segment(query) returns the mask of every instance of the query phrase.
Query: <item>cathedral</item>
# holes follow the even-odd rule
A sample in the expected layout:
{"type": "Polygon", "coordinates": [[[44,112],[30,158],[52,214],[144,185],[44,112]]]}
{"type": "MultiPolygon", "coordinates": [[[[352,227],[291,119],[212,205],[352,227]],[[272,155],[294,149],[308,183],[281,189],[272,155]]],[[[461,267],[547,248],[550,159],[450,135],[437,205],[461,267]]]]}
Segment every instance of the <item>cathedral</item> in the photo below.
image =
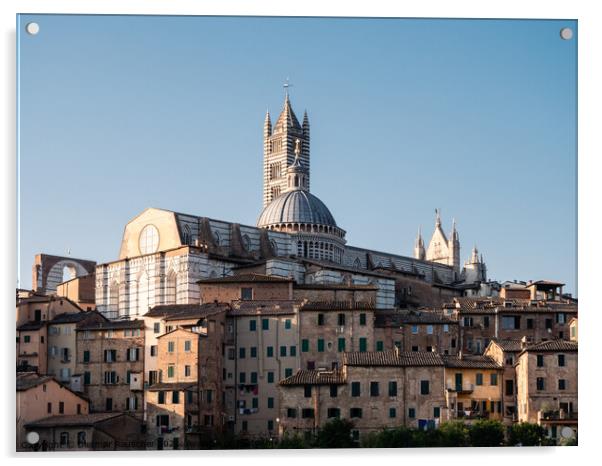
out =
{"type": "Polygon", "coordinates": [[[487,281],[485,265],[476,248],[460,270],[460,239],[454,220],[448,239],[443,229],[439,209],[436,213],[434,232],[426,249],[420,230],[415,242],[413,257],[356,247],[347,244],[345,230],[339,226],[330,210],[310,189],[310,122],[306,111],[300,124],[294,111],[287,91],[282,110],[273,126],[269,112],[264,121],[263,182],[263,205],[256,226],[252,226],[156,208],[147,208],[125,226],[118,260],[96,265],[96,301],[98,310],[111,319],[140,317],[155,305],[198,303],[200,298],[198,280],[226,276],[248,271],[293,278],[297,283],[325,284],[372,285],[377,288],[375,308],[412,307],[438,304],[451,297],[461,295],[463,289],[487,281]]]}

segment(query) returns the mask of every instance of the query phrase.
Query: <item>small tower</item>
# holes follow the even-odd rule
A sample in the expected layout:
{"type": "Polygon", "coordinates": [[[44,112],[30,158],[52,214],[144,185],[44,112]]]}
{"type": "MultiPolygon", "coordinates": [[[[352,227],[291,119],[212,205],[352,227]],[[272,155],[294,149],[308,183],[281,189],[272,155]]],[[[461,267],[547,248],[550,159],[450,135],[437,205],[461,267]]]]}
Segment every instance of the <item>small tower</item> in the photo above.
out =
{"type": "Polygon", "coordinates": [[[462,273],[462,278],[464,282],[468,284],[478,282],[482,283],[487,281],[487,272],[485,263],[484,263],[482,255],[479,257],[478,249],[475,244],[472,250],[470,258],[464,263],[464,267],[462,273]]]}
{"type": "Polygon", "coordinates": [[[306,112],[301,126],[292,108],[288,92],[288,82],[285,86],[285,98],[283,108],[273,127],[268,113],[264,125],[264,166],[263,203],[264,207],[287,189],[287,170],[294,161],[295,157],[296,141],[300,140],[299,151],[299,158],[307,172],[305,176],[307,190],[309,190],[310,168],[309,137],[309,119],[306,112]]]}
{"type": "Polygon", "coordinates": [[[295,142],[295,158],[292,165],[287,168],[287,188],[282,192],[287,192],[295,190],[299,190],[308,191],[308,171],[304,166],[300,158],[301,150],[301,140],[297,138],[295,142]]]}
{"type": "Polygon", "coordinates": [[[455,272],[459,275],[460,271],[460,246],[459,235],[456,228],[456,223],[454,218],[452,224],[452,229],[450,234],[450,238],[448,243],[449,255],[449,265],[453,266],[455,272]]]}
{"type": "Polygon", "coordinates": [[[421,230],[419,227],[417,236],[415,241],[414,252],[414,258],[421,260],[425,260],[426,254],[423,239],[421,234],[421,230]]]}

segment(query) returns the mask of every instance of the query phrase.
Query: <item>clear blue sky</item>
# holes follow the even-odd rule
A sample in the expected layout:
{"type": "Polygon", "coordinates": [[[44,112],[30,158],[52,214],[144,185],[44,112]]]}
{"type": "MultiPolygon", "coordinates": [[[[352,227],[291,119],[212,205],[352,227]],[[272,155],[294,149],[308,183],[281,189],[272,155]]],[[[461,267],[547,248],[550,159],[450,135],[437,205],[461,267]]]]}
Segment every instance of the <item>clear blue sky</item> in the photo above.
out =
{"type": "Polygon", "coordinates": [[[267,107],[276,118],[283,104],[283,81],[290,76],[292,105],[299,117],[306,108],[311,119],[312,191],[328,205],[351,244],[410,256],[419,225],[428,241],[434,225],[434,208],[440,208],[446,232],[455,216],[462,246],[461,261],[466,260],[474,243],[484,255],[491,279],[556,279],[567,283],[567,291],[576,293],[576,21],[406,20],[27,15],[19,17],[20,52],[21,286],[30,287],[32,258],[38,252],[64,255],[69,247],[73,256],[102,262],[117,259],[124,225],[146,207],[152,206],[253,225],[262,210],[262,127],[267,107]],[[41,24],[38,36],[23,34],[24,25],[33,20],[41,24]],[[574,40],[560,40],[560,28],[573,27],[574,40]]]}

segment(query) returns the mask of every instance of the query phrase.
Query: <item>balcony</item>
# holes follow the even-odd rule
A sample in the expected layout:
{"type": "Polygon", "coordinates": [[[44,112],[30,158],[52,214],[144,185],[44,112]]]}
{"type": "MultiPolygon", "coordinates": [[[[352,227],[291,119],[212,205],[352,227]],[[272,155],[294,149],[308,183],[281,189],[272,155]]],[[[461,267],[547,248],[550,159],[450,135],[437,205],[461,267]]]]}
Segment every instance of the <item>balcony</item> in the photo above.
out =
{"type": "Polygon", "coordinates": [[[446,389],[451,392],[455,392],[459,394],[469,394],[473,392],[474,390],[474,384],[465,383],[460,385],[461,384],[449,384],[448,382],[446,389]]]}
{"type": "Polygon", "coordinates": [[[578,412],[567,412],[563,410],[557,410],[555,411],[539,411],[538,414],[541,421],[555,422],[572,421],[578,421],[578,412]]]}

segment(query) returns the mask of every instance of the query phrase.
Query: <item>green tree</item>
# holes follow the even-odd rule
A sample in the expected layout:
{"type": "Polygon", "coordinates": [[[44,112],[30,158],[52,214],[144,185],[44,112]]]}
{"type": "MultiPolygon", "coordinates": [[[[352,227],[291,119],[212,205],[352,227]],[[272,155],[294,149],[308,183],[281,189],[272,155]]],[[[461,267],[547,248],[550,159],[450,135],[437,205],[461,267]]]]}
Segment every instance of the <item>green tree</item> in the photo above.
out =
{"type": "Polygon", "coordinates": [[[334,419],[324,424],[322,428],[319,430],[315,440],[315,447],[320,448],[351,448],[356,446],[354,440],[353,442],[351,431],[353,427],[353,423],[351,421],[344,419],[334,419]]]}
{"type": "Polygon", "coordinates": [[[364,438],[362,442],[362,447],[377,448],[405,448],[414,446],[413,442],[414,442],[412,430],[402,426],[394,428],[384,429],[381,431],[372,433],[364,438]]]}
{"type": "Polygon", "coordinates": [[[451,421],[441,424],[439,429],[440,433],[440,446],[445,447],[464,447],[470,445],[469,430],[465,423],[461,421],[451,421]]]}
{"type": "Polygon", "coordinates": [[[303,438],[299,435],[291,435],[285,434],[278,444],[278,448],[283,449],[304,449],[309,447],[303,438]]]}
{"type": "Polygon", "coordinates": [[[478,447],[489,447],[502,445],[504,438],[504,430],[503,426],[499,421],[491,420],[481,420],[477,421],[469,427],[469,437],[471,446],[478,447]]]}
{"type": "Polygon", "coordinates": [[[520,445],[523,446],[539,446],[546,443],[546,430],[541,426],[537,424],[525,422],[515,424],[511,427],[509,441],[509,445],[514,446],[520,445]]]}

